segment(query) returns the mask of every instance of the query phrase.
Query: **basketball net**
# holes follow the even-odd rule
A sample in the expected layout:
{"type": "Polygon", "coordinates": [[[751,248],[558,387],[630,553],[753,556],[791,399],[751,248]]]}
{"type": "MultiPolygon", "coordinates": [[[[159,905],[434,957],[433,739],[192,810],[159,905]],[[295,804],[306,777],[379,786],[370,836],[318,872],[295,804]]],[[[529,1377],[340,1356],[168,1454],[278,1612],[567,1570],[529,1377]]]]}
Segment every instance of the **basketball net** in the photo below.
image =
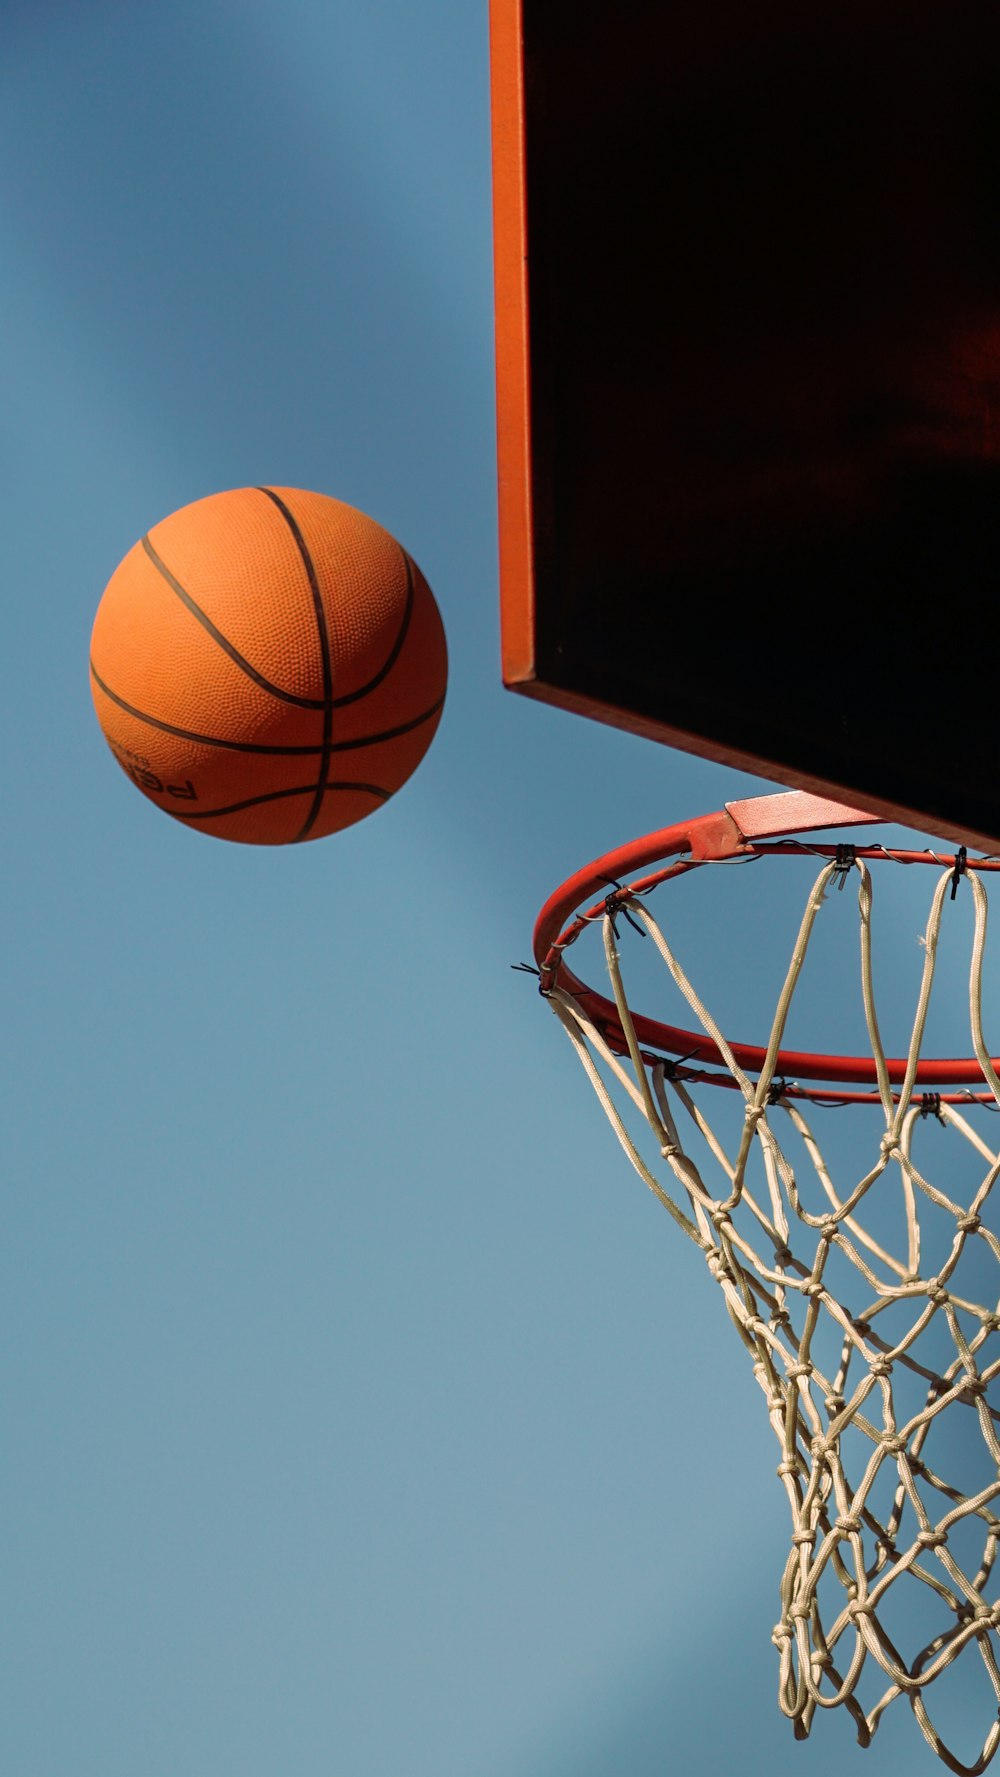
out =
{"type": "MultiPolygon", "coordinates": [[[[760,1065],[751,1071],[703,1002],[645,899],[652,884],[711,855],[704,842],[678,864],[639,885],[617,887],[548,948],[536,949],[544,993],[577,1053],[632,1167],[703,1256],[750,1359],[780,1448],[779,1474],[790,1508],[791,1536],[773,1638],[779,1657],[779,1703],[799,1739],[808,1736],[817,1709],[847,1708],[864,1747],[894,1700],[905,1697],[928,1743],[950,1770],[968,1777],[985,1771],[998,1747],[1000,1586],[990,1592],[1000,1533],[1000,1402],[990,1400],[1000,1374],[1000,1244],[984,1218],[1000,1166],[1000,1123],[986,1141],[975,1122],[1000,1108],[1000,1079],[982,1033],[982,989],[988,903],[981,873],[996,861],[941,858],[925,931],[912,1031],[906,1057],[888,1061],[880,1038],[872,958],[873,853],[828,847],[808,897],[760,1065]],[[788,1080],[783,1037],[814,931],[831,889],[857,881],[861,998],[871,1053],[865,1060],[867,1093],[788,1080]],[[968,1007],[974,1062],[928,1063],[922,1053],[943,917],[959,886],[973,901],[968,1007]],[[647,1024],[630,1007],[621,960],[625,921],[645,933],[698,1023],[699,1052],[678,1062],[655,1052],[647,1024]],[[981,1751],[966,1765],[950,1750],[931,1712],[933,1685],[949,1672],[961,1674],[961,1720],[969,1722],[969,1662],[978,1662],[983,1711],[981,1751]],[[862,1138],[866,1150],[847,1180],[836,1179],[817,1134],[818,1106],[850,1105],[852,1147],[862,1138]],[[563,952],[589,926],[601,927],[613,1007],[567,972],[563,952]],[[965,1082],[975,1069],[976,1083],[928,1093],[924,1081],[965,1082]],[[717,1094],[701,1089],[709,1079],[730,1089],[717,1094]],[[927,1176],[936,1154],[939,1183],[927,1176]]],[[[767,850],[741,832],[714,855],[767,850]]],[[[588,877],[605,881],[622,859],[611,853],[588,877]]]]}

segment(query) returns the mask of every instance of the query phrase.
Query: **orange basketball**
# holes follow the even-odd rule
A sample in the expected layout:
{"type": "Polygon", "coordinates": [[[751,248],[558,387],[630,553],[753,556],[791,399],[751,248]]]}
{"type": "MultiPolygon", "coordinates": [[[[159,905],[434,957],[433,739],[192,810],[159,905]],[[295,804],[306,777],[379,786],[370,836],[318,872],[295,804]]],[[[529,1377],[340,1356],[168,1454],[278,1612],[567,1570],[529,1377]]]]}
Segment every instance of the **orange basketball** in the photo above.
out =
{"type": "Polygon", "coordinates": [[[322,837],[364,818],[399,789],[419,764],[437,728],[445,696],[448,657],[441,619],[428,585],[404,549],[375,521],[335,498],[295,489],[263,487],[231,490],[196,501],[154,526],[120,563],[103,594],[93,627],[90,682],[101,729],[121,767],[149,799],[188,826],[246,844],[280,844],[322,837]]]}

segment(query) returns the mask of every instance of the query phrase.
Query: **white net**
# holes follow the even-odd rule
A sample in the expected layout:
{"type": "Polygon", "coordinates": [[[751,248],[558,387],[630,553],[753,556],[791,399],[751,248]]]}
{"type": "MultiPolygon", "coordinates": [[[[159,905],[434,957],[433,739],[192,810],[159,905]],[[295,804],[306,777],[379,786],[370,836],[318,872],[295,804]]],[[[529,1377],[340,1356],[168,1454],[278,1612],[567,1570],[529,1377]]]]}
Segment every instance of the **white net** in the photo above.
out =
{"type": "Polygon", "coordinates": [[[982,1032],[982,997],[987,911],[986,890],[971,864],[967,875],[974,910],[969,977],[970,1032],[988,1106],[927,1096],[917,1084],[944,908],[956,874],[946,869],[937,882],[923,940],[922,974],[902,1085],[890,1083],[875,1004],[871,943],[872,875],[860,858],[861,998],[878,1084],[872,1103],[846,1110],[855,1157],[849,1184],[839,1184],[815,1133],[816,1112],[778,1077],[779,1052],[815,923],[832,880],[844,881],[844,862],[826,864],[812,887],[776,1010],[765,1064],[757,1079],[744,1072],[642,898],[625,889],[611,899],[603,923],[605,955],[629,1057],[616,1055],[577,998],[557,984],[547,993],[634,1168],[703,1255],[753,1365],[780,1448],[779,1474],[789,1502],[792,1530],[774,1635],[780,1663],[779,1701],[800,1739],[808,1735],[816,1710],[846,1707],[865,1746],[891,1702],[905,1696],[931,1748],[951,1770],[972,1777],[986,1769],[1000,1744],[999,1589],[993,1580],[1000,1525],[993,1509],[1000,1495],[1000,1328],[1000,1245],[985,1216],[1000,1165],[999,1082],[982,1032]],[[731,1091],[712,1094],[713,1125],[676,1064],[652,1058],[639,1045],[623,981],[616,920],[622,912],[649,935],[673,982],[724,1059],[731,1091]],[[969,1730],[968,1662],[977,1663],[973,1762],[963,1763],[945,1741],[938,1700],[960,1670],[964,1686],[953,1716],[969,1730]]]}

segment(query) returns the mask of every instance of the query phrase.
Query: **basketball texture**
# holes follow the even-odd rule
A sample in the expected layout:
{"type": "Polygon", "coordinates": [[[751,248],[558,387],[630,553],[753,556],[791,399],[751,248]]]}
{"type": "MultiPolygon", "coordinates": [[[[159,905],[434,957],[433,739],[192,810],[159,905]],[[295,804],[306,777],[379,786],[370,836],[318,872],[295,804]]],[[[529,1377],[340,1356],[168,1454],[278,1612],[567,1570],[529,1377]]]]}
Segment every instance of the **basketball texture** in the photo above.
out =
{"type": "Polygon", "coordinates": [[[447,656],[442,622],[430,588],[404,549],[374,520],[330,496],[280,486],[230,490],[196,501],[154,526],[119,564],[100,601],[91,638],[91,685],[100,726],[120,766],[149,800],[189,826],[231,841],[274,845],[322,837],[364,818],[399,789],[419,764],[437,729],[446,690],[447,656]]]}

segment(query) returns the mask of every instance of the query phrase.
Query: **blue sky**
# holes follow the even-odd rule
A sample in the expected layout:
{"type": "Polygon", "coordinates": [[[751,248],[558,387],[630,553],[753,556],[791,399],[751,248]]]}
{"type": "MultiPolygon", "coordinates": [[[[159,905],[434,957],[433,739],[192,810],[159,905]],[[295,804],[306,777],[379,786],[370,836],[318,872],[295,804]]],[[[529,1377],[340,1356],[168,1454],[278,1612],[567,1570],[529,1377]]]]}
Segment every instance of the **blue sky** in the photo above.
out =
{"type": "MultiPolygon", "coordinates": [[[[762,1399],[701,1265],[627,1168],[555,1024],[521,974],[536,909],[559,880],[611,844],[770,786],[508,696],[499,686],[487,16],[483,4],[222,0],[5,6],[0,24],[0,89],[7,776],[4,1260],[6,1444],[3,1766],[14,1777],[616,1777],[721,1771],[936,1770],[907,1713],[887,1722],[864,1765],[848,1721],[826,1716],[801,1747],[778,1713],[771,1632],[788,1525],[762,1399]],[[134,540],[169,511],[216,489],[264,482],[323,490],[366,510],[404,543],[434,587],[448,633],[452,678],[438,740],[409,786],[375,817],[333,840],[277,850],[225,845],[167,822],[117,772],[92,716],[86,670],[88,634],[103,585],[134,540]]],[[[751,891],[753,938],[723,964],[716,928],[691,920],[711,980],[752,1008],[770,946],[757,922],[790,930],[782,888],[751,891]]],[[[917,915],[889,947],[913,955],[917,915]]]]}

